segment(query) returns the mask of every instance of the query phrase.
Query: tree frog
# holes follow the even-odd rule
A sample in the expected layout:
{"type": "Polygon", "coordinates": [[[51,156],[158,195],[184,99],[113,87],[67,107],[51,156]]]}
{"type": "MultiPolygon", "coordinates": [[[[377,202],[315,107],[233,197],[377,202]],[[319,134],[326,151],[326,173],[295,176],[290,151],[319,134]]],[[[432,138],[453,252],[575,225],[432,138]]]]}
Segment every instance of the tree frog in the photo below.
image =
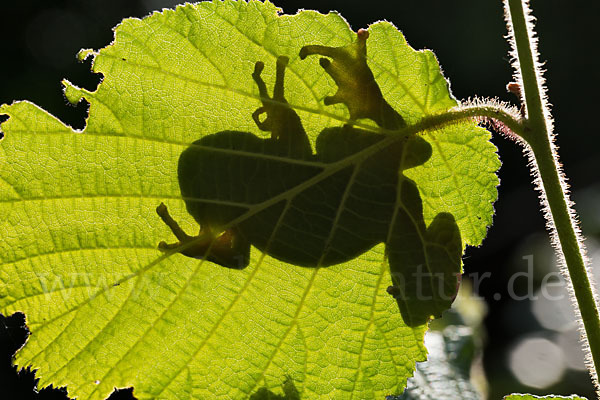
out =
{"type": "Polygon", "coordinates": [[[386,102],[366,61],[367,30],[360,30],[354,43],[345,47],[305,46],[300,50],[300,59],[315,54],[323,55],[319,63],[338,85],[337,94],[325,98],[325,104],[344,103],[349,110],[351,122],[341,127],[326,128],[318,135],[314,152],[298,114],[289,105],[284,95],[284,80],[288,57],[277,58],[274,90],[271,98],[261,74],[265,64],[257,61],[252,77],[258,88],[262,104],[251,116],[260,130],[270,132],[270,137],[265,139],[248,132],[224,131],[205,136],[191,144],[179,157],[178,176],[181,193],[188,211],[201,226],[198,236],[187,235],[172,218],[163,203],[157,209],[157,213],[180,241],[170,244],[160,242],[159,249],[178,251],[186,256],[204,259],[229,268],[243,268],[248,265],[251,245],[280,261],[304,267],[325,267],[354,259],[377,244],[388,241],[393,231],[389,224],[397,214],[398,201],[404,196],[410,196],[409,205],[416,204],[419,229],[424,229],[420,197],[413,182],[402,175],[402,170],[424,163],[431,155],[431,145],[416,135],[398,137],[384,146],[377,145],[390,136],[353,127],[350,123],[360,118],[369,118],[385,129],[396,130],[406,126],[402,116],[386,102]]]}

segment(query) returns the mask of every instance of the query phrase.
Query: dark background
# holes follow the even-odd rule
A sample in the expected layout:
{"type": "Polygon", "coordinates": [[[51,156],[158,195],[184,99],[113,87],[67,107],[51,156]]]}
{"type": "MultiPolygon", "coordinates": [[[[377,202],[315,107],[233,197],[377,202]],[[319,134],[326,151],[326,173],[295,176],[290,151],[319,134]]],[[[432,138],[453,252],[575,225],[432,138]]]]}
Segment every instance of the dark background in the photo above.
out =
{"type": "MultiPolygon", "coordinates": [[[[555,333],[542,327],[531,313],[530,302],[509,300],[505,293],[510,275],[525,268],[524,256],[534,255],[534,268],[546,271],[555,267],[548,248],[543,219],[521,148],[495,134],[493,141],[498,146],[503,165],[499,173],[501,180],[495,218],[487,239],[480,248],[468,248],[464,260],[466,276],[490,271],[493,279],[486,279],[475,291],[487,301],[489,311],[485,323],[486,333],[483,363],[489,384],[489,399],[497,399],[510,392],[578,394],[594,398],[593,389],[587,373],[579,369],[566,369],[561,379],[549,387],[536,389],[522,385],[509,369],[508,356],[520,339],[531,336],[552,338],[555,333]]],[[[171,6],[178,2],[157,0],[133,1],[113,0],[45,1],[21,0],[3,5],[0,16],[0,104],[25,99],[32,101],[75,128],[83,128],[87,106],[82,103],[75,107],[69,106],[63,97],[60,82],[65,77],[76,85],[94,90],[100,78],[90,73],[90,62],[78,63],[74,55],[82,48],[102,48],[113,40],[112,29],[124,17],[143,17],[153,10],[171,6]]],[[[591,253],[600,239],[599,133],[595,117],[600,109],[596,39],[600,36],[600,1],[532,0],[540,43],[541,58],[545,63],[549,99],[552,104],[560,153],[591,253]]],[[[382,19],[393,22],[405,35],[415,49],[427,48],[435,51],[456,99],[464,99],[474,96],[495,97],[515,103],[516,99],[504,89],[512,77],[501,0],[409,1],[376,0],[362,1],[334,0],[280,0],[275,3],[292,15],[299,8],[340,11],[355,30],[382,19]]],[[[51,389],[33,392],[34,375],[26,370],[18,375],[10,363],[10,357],[25,339],[22,314],[0,320],[0,387],[13,398],[64,399],[66,393],[51,389]]],[[[131,391],[121,391],[110,398],[131,399],[131,391]]]]}

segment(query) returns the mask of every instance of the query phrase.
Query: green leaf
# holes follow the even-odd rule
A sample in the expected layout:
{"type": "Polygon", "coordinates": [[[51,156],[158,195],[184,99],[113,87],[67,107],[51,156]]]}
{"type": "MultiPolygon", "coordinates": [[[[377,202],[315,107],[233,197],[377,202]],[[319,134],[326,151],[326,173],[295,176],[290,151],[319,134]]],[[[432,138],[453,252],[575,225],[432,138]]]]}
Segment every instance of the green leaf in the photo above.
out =
{"type": "MultiPolygon", "coordinates": [[[[335,85],[313,57],[301,61],[298,50],[306,45],[344,46],[357,38],[340,15],[305,11],[293,16],[281,15],[272,3],[219,1],[182,6],[141,19],[125,19],[115,30],[115,42],[98,52],[84,51],[79,57],[94,56],[93,70],[105,77],[94,93],[66,83],[66,97],[73,103],[83,97],[91,104],[84,132],[76,132],[28,101],[1,106],[0,112],[11,117],[1,127],[6,136],[0,143],[0,312],[24,312],[32,334],[25,347],[16,354],[16,365],[36,367],[41,386],[67,386],[70,396],[102,400],[116,387],[134,387],[136,398],[243,398],[272,394],[305,398],[379,398],[402,391],[417,362],[426,359],[423,337],[432,308],[412,301],[400,315],[396,302],[387,292],[391,279],[383,243],[350,261],[325,268],[306,268],[284,263],[253,248],[249,265],[245,270],[229,269],[176,254],[160,254],[156,244],[173,236],[154,211],[162,201],[188,233],[199,229],[181,197],[177,173],[178,157],[195,139],[223,130],[250,132],[263,137],[250,116],[262,104],[251,75],[257,61],[265,62],[264,80],[271,88],[277,56],[289,56],[285,86],[287,101],[296,109],[314,147],[318,134],[326,127],[339,126],[350,117],[344,105],[325,106],[323,99],[335,92],[335,85]]],[[[446,240],[432,225],[438,215],[454,215],[463,244],[479,245],[491,220],[496,191],[498,161],[487,131],[468,122],[420,135],[432,145],[432,156],[423,164],[403,172],[417,187],[406,216],[416,215],[428,229],[421,246],[446,240]]],[[[428,114],[443,112],[456,104],[432,52],[412,50],[393,25],[383,22],[370,26],[368,62],[387,102],[411,125],[428,114]]],[[[445,267],[444,254],[433,249],[432,265],[445,267]]],[[[378,128],[365,119],[360,126],[373,130],[378,128]]],[[[398,249],[396,268],[401,270],[403,259],[398,249]]],[[[394,225],[399,238],[404,228],[394,225]]]]}
{"type": "Polygon", "coordinates": [[[504,397],[505,400],[524,400],[547,399],[557,399],[584,400],[588,400],[585,398],[573,395],[569,396],[560,396],[552,395],[542,396],[538,396],[527,394],[512,394],[504,397]]]}

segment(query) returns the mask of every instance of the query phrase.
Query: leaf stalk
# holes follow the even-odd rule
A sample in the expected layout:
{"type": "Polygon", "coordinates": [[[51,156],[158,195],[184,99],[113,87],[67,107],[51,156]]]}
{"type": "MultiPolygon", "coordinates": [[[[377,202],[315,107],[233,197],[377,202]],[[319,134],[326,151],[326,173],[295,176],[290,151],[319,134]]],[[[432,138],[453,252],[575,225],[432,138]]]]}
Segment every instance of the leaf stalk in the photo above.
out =
{"type": "Polygon", "coordinates": [[[512,43],[516,78],[521,87],[522,99],[526,106],[527,118],[524,123],[525,133],[523,137],[530,147],[531,168],[535,177],[548,226],[550,230],[554,246],[568,273],[566,278],[570,278],[572,291],[580,313],[583,328],[581,334],[588,360],[588,369],[596,387],[597,393],[600,399],[600,390],[597,372],[600,366],[600,317],[598,309],[598,301],[595,295],[589,272],[586,266],[585,248],[577,226],[576,217],[567,194],[567,184],[559,162],[553,139],[552,122],[546,100],[541,71],[537,59],[536,41],[532,25],[532,21],[527,0],[505,0],[506,15],[509,31],[509,39],[512,43]]]}

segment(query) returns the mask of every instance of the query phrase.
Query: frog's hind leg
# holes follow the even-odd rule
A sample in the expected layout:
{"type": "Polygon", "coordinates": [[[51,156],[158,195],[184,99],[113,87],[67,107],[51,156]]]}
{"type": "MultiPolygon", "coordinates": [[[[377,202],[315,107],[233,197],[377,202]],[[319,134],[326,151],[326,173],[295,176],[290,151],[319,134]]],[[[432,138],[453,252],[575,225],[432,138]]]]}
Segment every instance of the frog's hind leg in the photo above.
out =
{"type": "Polygon", "coordinates": [[[170,229],[179,241],[171,244],[161,241],[158,246],[160,250],[165,252],[174,250],[188,257],[207,260],[228,268],[237,269],[243,269],[249,264],[250,244],[237,232],[237,228],[232,228],[218,235],[213,234],[208,228],[201,229],[197,236],[189,236],[170,215],[165,204],[161,203],[157,208],[157,214],[170,229]]]}

